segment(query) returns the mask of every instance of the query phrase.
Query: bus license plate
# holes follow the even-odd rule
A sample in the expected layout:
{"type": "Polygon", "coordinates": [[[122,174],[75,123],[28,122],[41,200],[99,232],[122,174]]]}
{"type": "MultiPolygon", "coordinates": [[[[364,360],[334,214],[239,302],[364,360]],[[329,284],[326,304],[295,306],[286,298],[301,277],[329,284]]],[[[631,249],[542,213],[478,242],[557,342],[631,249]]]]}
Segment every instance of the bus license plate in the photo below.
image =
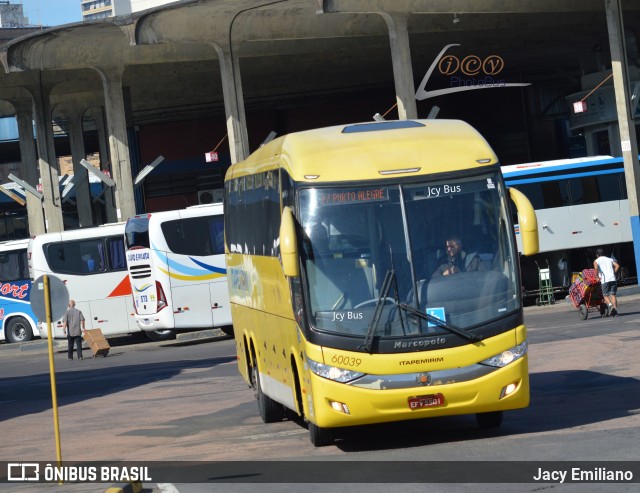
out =
{"type": "Polygon", "coordinates": [[[409,409],[414,410],[430,407],[436,407],[444,405],[444,398],[443,394],[437,393],[439,394],[432,394],[428,395],[420,396],[409,397],[408,401],[409,409]]]}

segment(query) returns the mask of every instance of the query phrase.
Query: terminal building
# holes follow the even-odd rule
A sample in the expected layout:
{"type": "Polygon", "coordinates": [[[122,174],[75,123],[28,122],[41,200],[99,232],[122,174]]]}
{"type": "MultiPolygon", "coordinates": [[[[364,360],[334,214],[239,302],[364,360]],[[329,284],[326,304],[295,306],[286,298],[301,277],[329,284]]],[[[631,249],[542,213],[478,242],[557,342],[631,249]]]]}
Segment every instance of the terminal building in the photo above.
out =
{"type": "MultiPolygon", "coordinates": [[[[11,173],[42,191],[42,199],[27,192],[24,206],[2,195],[4,221],[0,223],[0,239],[126,220],[137,213],[174,209],[218,199],[227,166],[246,157],[270,136],[321,126],[384,119],[449,118],[466,120],[484,135],[504,165],[592,155],[621,156],[624,150],[618,124],[619,90],[614,90],[616,54],[622,46],[624,77],[628,78],[630,122],[637,113],[640,75],[640,3],[627,0],[525,0],[507,3],[490,0],[470,0],[452,3],[438,0],[283,0],[274,2],[198,0],[163,2],[130,1],[131,11],[118,14],[116,2],[81,1],[84,21],[45,29],[2,42],[0,52],[4,70],[0,75],[0,116],[15,120],[0,142],[0,176],[3,183],[11,173]],[[82,159],[114,179],[114,187],[90,178],[82,159]],[[138,175],[150,163],[158,164],[153,171],[136,184],[138,175]],[[584,99],[585,111],[575,114],[572,104],[584,99]],[[71,176],[75,183],[69,195],[61,196],[71,176]],[[92,13],[110,13],[98,19],[92,13]]],[[[634,123],[632,147],[637,157],[634,123]]]]}

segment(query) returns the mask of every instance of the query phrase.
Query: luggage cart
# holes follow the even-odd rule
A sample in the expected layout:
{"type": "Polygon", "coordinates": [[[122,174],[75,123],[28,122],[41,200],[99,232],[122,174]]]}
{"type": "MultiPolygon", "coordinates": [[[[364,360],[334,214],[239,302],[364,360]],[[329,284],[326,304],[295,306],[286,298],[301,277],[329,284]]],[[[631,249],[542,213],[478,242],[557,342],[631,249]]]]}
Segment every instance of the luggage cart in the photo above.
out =
{"type": "Polygon", "coordinates": [[[539,295],[536,299],[536,303],[538,306],[551,304],[555,304],[555,299],[552,286],[550,274],[550,269],[547,261],[547,268],[540,268],[536,260],[536,266],[538,267],[539,277],[539,295]]]}
{"type": "Polygon", "coordinates": [[[581,320],[584,320],[588,318],[589,311],[597,311],[601,317],[609,317],[609,308],[602,295],[601,284],[597,272],[593,269],[585,269],[579,274],[577,279],[571,286],[569,290],[569,294],[574,306],[578,309],[581,320]]]}

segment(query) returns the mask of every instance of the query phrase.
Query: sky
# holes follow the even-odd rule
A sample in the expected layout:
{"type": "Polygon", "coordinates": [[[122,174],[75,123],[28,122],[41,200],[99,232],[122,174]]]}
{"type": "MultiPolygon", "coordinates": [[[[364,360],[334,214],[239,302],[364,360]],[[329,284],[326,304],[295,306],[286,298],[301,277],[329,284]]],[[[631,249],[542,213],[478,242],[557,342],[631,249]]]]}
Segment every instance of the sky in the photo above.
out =
{"type": "Polygon", "coordinates": [[[81,0],[10,0],[10,4],[23,4],[23,14],[28,17],[31,25],[35,25],[54,26],[82,21],[81,8],[81,0]]]}

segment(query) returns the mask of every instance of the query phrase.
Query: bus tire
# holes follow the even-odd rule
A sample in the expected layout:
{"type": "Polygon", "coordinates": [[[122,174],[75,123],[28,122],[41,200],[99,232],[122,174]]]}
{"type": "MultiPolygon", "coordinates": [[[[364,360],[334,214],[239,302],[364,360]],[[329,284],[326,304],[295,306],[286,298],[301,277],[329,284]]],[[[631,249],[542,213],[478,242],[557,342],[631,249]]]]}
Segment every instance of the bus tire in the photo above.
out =
{"type": "Polygon", "coordinates": [[[259,412],[264,423],[280,422],[284,420],[284,407],[262,392],[259,374],[255,363],[252,368],[253,379],[255,383],[255,391],[259,412]]]}
{"type": "Polygon", "coordinates": [[[12,343],[18,343],[30,341],[32,339],[33,335],[31,327],[28,321],[22,317],[14,317],[8,321],[5,327],[5,336],[8,341],[12,343]]]}
{"type": "Polygon", "coordinates": [[[326,446],[333,445],[335,441],[335,434],[333,429],[327,428],[323,428],[319,427],[312,422],[308,422],[308,427],[310,436],[310,440],[312,444],[316,447],[322,447],[326,446]]]}
{"type": "Polygon", "coordinates": [[[496,412],[478,413],[476,414],[476,418],[477,424],[480,428],[485,429],[497,428],[501,425],[503,417],[503,411],[494,411],[496,412]]]}
{"type": "Polygon", "coordinates": [[[171,330],[158,330],[156,331],[145,331],[146,336],[153,341],[157,342],[169,340],[175,338],[175,333],[171,330]]]}

